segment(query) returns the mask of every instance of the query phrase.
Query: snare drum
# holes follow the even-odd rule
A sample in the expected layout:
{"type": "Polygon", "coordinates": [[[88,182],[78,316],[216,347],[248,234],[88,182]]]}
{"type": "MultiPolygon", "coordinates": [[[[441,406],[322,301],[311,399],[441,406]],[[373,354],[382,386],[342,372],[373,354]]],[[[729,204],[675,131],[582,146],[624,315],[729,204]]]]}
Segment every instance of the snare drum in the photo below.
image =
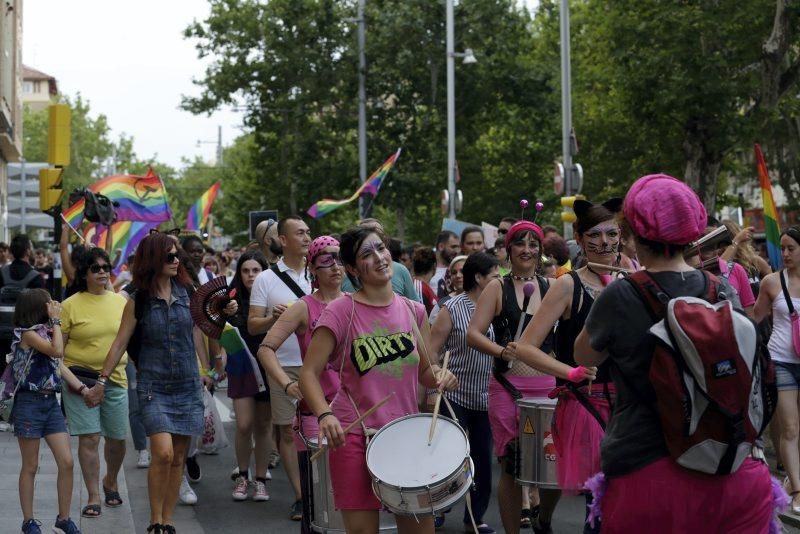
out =
{"type": "Polygon", "coordinates": [[[373,436],[367,448],[367,466],[373,481],[373,490],[381,502],[391,511],[398,514],[429,514],[448,508],[465,495],[472,485],[474,467],[471,459],[468,439],[463,429],[452,419],[439,415],[433,440],[428,446],[428,436],[433,414],[416,414],[399,418],[387,424],[373,436]]]}
{"type": "MultiPolygon", "coordinates": [[[[319,533],[345,533],[345,528],[341,512],[335,509],[332,487],[328,467],[328,455],[326,452],[313,462],[309,461],[309,479],[311,483],[312,510],[311,531],[319,533]]],[[[396,532],[396,527],[394,519],[389,513],[380,512],[380,532],[396,532]]],[[[317,438],[310,438],[306,441],[309,457],[318,450],[317,438]]]]}
{"type": "Polygon", "coordinates": [[[519,483],[534,485],[541,488],[558,488],[556,472],[556,453],[551,432],[553,415],[557,404],[557,399],[539,398],[524,398],[516,401],[519,408],[519,470],[516,478],[519,483]]]}

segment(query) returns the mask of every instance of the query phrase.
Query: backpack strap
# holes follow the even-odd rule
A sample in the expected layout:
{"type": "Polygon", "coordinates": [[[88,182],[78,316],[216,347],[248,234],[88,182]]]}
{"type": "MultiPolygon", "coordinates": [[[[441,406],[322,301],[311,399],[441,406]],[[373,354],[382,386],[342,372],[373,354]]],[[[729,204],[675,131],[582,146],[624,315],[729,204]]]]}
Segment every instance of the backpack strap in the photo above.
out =
{"type": "Polygon", "coordinates": [[[795,311],[789,291],[788,286],[786,280],[786,271],[785,269],[780,272],[779,276],[781,284],[782,291],[787,305],[790,316],[794,315],[795,311]]]}
{"type": "Polygon", "coordinates": [[[2,281],[3,285],[6,285],[11,278],[10,271],[10,265],[6,265],[1,268],[0,269],[0,280],[2,281]]]}
{"type": "Polygon", "coordinates": [[[272,265],[270,268],[287,287],[299,298],[307,295],[299,286],[285,271],[281,271],[277,265],[272,265]]]}
{"type": "Polygon", "coordinates": [[[663,290],[648,271],[637,271],[625,279],[630,283],[645,305],[654,324],[664,318],[666,311],[666,305],[670,299],[670,295],[663,290]]]}
{"type": "Polygon", "coordinates": [[[29,283],[30,283],[39,276],[41,276],[41,273],[34,269],[31,269],[24,278],[19,281],[19,287],[23,288],[23,289],[27,287],[29,283]]]}

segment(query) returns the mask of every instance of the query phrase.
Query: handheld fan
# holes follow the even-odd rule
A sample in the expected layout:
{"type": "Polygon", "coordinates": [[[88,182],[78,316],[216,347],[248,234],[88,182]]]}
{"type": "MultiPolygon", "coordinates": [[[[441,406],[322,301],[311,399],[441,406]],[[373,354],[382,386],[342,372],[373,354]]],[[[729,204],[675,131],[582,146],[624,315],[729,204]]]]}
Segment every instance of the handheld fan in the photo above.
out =
{"type": "Polygon", "coordinates": [[[210,338],[219,339],[222,333],[226,320],[223,310],[236,294],[236,289],[229,290],[225,277],[218,277],[199,287],[191,298],[190,307],[191,316],[197,327],[210,338]]]}

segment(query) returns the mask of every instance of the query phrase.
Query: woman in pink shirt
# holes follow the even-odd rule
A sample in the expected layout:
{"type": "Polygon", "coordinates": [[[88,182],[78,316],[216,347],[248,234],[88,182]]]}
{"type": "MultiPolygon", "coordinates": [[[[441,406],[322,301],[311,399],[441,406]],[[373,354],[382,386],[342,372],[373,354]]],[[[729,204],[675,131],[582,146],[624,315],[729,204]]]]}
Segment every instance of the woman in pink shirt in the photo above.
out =
{"type": "MultiPolygon", "coordinates": [[[[309,407],[318,418],[321,440],[325,439],[330,446],[330,473],[336,509],[341,509],[347,532],[377,532],[382,505],[372,492],[370,476],[366,464],[366,435],[403,416],[417,413],[417,383],[433,389],[442,385],[448,390],[457,388],[457,379],[449,372],[442,373],[437,365],[432,365],[426,349],[429,332],[424,306],[398,296],[391,290],[392,260],[383,234],[373,229],[358,227],[347,232],[341,238],[340,255],[347,273],[357,290],[330,303],[321,316],[313,333],[300,374],[300,388],[309,407]],[[342,386],[329,405],[318,378],[329,364],[338,371],[342,386]],[[390,393],[394,394],[383,406],[345,435],[343,429],[390,393]]],[[[400,533],[434,532],[433,519],[394,514],[400,533]]]]}

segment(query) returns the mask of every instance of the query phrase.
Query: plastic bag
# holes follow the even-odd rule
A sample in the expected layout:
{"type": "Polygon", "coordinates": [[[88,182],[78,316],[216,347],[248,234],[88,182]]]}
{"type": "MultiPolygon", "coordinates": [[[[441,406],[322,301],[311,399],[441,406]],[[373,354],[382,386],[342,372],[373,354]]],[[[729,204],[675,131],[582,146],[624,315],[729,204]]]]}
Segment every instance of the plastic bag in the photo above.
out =
{"type": "Polygon", "coordinates": [[[203,388],[204,420],[204,430],[198,448],[202,453],[209,454],[215,453],[229,445],[229,442],[224,430],[223,424],[215,401],[210,392],[205,388],[203,388]]]}

